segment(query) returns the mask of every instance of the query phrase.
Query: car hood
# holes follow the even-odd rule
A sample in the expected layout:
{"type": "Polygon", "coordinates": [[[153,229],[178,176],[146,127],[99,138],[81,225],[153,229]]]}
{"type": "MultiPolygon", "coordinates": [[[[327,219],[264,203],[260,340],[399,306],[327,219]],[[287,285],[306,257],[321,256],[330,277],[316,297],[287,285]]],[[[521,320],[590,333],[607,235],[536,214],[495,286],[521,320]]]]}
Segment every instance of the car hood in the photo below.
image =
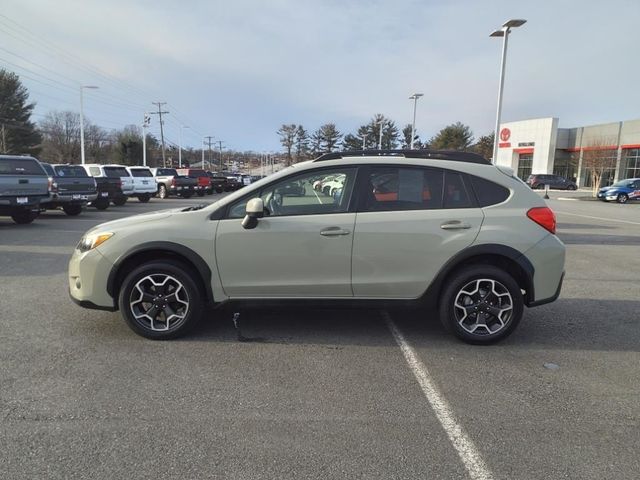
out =
{"type": "Polygon", "coordinates": [[[181,211],[183,209],[169,209],[165,210],[141,214],[140,214],[100,224],[90,230],[90,232],[99,230],[104,231],[115,231],[126,227],[130,225],[150,222],[167,218],[181,211]]]}

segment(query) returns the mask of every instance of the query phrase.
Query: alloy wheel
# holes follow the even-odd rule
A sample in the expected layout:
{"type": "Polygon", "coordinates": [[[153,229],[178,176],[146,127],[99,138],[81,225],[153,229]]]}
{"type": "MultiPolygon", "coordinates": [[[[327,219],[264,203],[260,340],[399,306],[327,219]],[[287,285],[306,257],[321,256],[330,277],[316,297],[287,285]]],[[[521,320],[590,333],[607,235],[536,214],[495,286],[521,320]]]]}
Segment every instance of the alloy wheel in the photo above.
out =
{"type": "Polygon", "coordinates": [[[512,319],[514,306],[512,297],[507,288],[501,283],[493,279],[482,278],[470,281],[459,290],[454,301],[454,312],[455,318],[460,327],[470,334],[479,335],[492,335],[504,329],[512,319]]]}
{"type": "Polygon", "coordinates": [[[144,277],[136,283],[130,294],[129,303],[131,312],[137,323],[145,329],[155,331],[166,331],[178,328],[184,321],[189,312],[189,297],[183,284],[173,276],[165,274],[152,274],[144,277]]]}

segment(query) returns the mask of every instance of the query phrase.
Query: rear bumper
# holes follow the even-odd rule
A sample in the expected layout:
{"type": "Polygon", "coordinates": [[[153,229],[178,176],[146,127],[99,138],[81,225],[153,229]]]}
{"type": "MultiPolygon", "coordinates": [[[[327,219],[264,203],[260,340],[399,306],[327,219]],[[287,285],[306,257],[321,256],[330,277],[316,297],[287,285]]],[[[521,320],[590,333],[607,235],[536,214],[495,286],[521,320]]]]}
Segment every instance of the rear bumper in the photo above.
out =
{"type": "Polygon", "coordinates": [[[558,299],[559,295],[560,295],[563,283],[564,275],[565,277],[565,272],[563,272],[558,285],[556,291],[552,296],[545,299],[538,300],[531,302],[525,303],[527,307],[532,308],[530,307],[535,307],[546,304],[551,303],[558,299]]]}
{"type": "Polygon", "coordinates": [[[39,211],[41,203],[45,201],[48,197],[46,196],[18,196],[14,197],[8,197],[0,198],[0,215],[10,215],[15,212],[26,210],[39,211]]]}
{"type": "Polygon", "coordinates": [[[50,194],[49,197],[40,203],[44,206],[52,206],[72,204],[85,204],[89,202],[95,201],[98,197],[98,192],[77,192],[79,193],[59,194],[50,194]]]}

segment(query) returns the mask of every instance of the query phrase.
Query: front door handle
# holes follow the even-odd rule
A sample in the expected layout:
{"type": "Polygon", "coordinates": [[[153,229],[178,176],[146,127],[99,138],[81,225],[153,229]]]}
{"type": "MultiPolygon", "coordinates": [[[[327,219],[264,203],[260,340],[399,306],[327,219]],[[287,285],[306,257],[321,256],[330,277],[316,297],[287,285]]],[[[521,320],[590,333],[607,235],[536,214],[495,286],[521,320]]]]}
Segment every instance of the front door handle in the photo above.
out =
{"type": "Polygon", "coordinates": [[[350,231],[345,229],[341,229],[340,227],[329,227],[320,231],[320,235],[325,236],[341,236],[348,235],[351,233],[350,231]]]}
{"type": "Polygon", "coordinates": [[[448,230],[471,229],[471,226],[469,223],[460,221],[459,220],[455,220],[453,221],[449,221],[442,224],[440,226],[441,229],[448,230]]]}

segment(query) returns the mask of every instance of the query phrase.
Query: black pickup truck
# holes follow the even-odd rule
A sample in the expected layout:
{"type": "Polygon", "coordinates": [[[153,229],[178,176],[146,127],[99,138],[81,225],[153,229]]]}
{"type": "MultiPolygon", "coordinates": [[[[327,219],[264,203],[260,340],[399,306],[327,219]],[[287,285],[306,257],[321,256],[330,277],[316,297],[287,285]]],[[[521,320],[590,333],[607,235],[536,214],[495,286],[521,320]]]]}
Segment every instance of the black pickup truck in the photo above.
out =
{"type": "Polygon", "coordinates": [[[40,211],[40,202],[48,198],[48,180],[47,175],[43,168],[35,158],[27,156],[20,156],[0,155],[0,216],[10,216],[17,224],[24,224],[31,223],[38,215],[40,211]]]}
{"type": "Polygon", "coordinates": [[[211,189],[217,193],[221,193],[227,191],[227,187],[228,181],[227,177],[218,174],[214,172],[207,172],[207,173],[211,180],[211,189]]]}
{"type": "Polygon", "coordinates": [[[89,204],[99,210],[106,210],[111,202],[123,204],[122,199],[127,197],[123,194],[122,187],[122,179],[118,176],[108,176],[104,173],[102,165],[85,165],[81,167],[92,177],[93,177],[96,183],[97,191],[97,198],[89,204]]]}
{"type": "Polygon", "coordinates": [[[66,214],[71,216],[75,216],[80,214],[84,205],[96,201],[98,195],[96,180],[88,175],[84,168],[78,165],[51,165],[47,163],[42,163],[43,167],[49,176],[49,198],[41,202],[41,207],[48,209],[56,209],[61,207],[66,214]]]}

